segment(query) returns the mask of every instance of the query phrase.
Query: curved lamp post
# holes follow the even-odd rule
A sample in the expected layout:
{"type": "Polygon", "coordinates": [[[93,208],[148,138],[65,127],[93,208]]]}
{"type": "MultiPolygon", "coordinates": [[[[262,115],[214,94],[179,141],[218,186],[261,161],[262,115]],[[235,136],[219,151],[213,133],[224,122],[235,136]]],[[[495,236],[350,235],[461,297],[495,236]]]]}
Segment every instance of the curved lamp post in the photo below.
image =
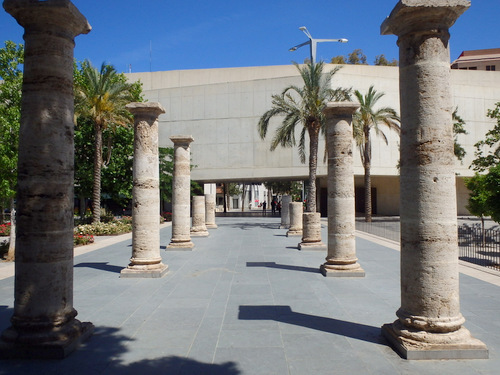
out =
{"type": "Polygon", "coordinates": [[[316,57],[317,43],[322,42],[335,42],[346,43],[349,41],[348,40],[344,38],[338,39],[317,39],[313,38],[305,26],[302,26],[298,28],[303,31],[309,39],[309,40],[303,43],[302,43],[290,48],[289,51],[292,52],[303,46],[308,45],[310,46],[310,53],[311,63],[314,64],[316,59],[316,57]]]}

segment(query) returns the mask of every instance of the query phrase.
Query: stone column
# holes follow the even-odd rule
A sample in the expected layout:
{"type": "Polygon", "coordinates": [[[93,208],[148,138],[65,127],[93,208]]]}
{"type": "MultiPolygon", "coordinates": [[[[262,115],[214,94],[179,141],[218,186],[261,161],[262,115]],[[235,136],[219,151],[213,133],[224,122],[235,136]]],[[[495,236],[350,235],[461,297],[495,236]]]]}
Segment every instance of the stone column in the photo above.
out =
{"type": "Polygon", "coordinates": [[[401,219],[401,306],[396,314],[398,318],[395,322],[382,327],[383,334],[403,357],[410,359],[440,359],[485,358],[489,355],[486,346],[478,340],[474,339],[463,325],[465,320],[460,311],[456,203],[452,123],[452,106],[450,84],[449,29],[460,15],[471,5],[469,0],[401,0],[381,26],[381,34],[397,34],[400,53],[400,92],[402,125],[401,140],[401,199],[400,203],[401,219]]]}
{"type": "Polygon", "coordinates": [[[321,214],[318,212],[304,212],[303,215],[303,233],[302,242],[298,244],[299,250],[327,250],[326,245],[322,242],[321,235],[321,214]]]}
{"type": "Polygon", "coordinates": [[[287,237],[296,236],[302,236],[303,234],[302,222],[303,212],[303,202],[291,202],[289,204],[290,226],[287,232],[287,237]]]}
{"type": "Polygon", "coordinates": [[[19,142],[17,211],[17,241],[15,270],[14,311],[11,320],[12,326],[3,332],[0,344],[0,358],[63,358],[73,351],[81,341],[89,337],[93,331],[92,323],[82,323],[76,319],[77,312],[73,307],[73,241],[74,127],[73,62],[74,39],[77,35],[88,33],[91,29],[86,19],[70,1],[56,0],[39,1],[7,0],[2,3],[6,11],[11,14],[24,29],[25,55],[19,142]]]}
{"type": "Polygon", "coordinates": [[[364,277],[365,273],[357,261],[355,238],[355,210],[353,156],[353,143],[352,116],[359,107],[359,103],[349,102],[330,102],[324,111],[326,117],[327,137],[328,164],[328,252],[325,263],[319,268],[324,276],[343,277],[364,277]]]}
{"type": "Polygon", "coordinates": [[[132,221],[132,255],[129,266],[121,271],[120,277],[125,278],[129,277],[158,278],[166,274],[168,267],[162,263],[160,251],[159,213],[160,209],[159,174],[158,129],[158,116],[166,111],[159,103],[149,102],[147,103],[130,103],[126,107],[134,116],[134,140],[132,221]]]}
{"type": "Polygon", "coordinates": [[[191,181],[190,174],[190,143],[195,140],[189,135],[179,135],[170,137],[171,140],[174,144],[174,163],[173,182],[172,205],[172,237],[167,249],[180,250],[189,250],[195,246],[191,241],[190,232],[190,185],[191,181]]]}
{"type": "Polygon", "coordinates": [[[290,218],[289,205],[291,201],[291,196],[289,195],[284,195],[283,194],[282,199],[281,221],[280,229],[288,229],[290,226],[290,218]]]}
{"type": "Polygon", "coordinates": [[[207,229],[217,229],[218,227],[215,220],[216,215],[215,214],[216,198],[215,194],[205,194],[205,224],[207,229]]]}
{"type": "Polygon", "coordinates": [[[190,232],[191,236],[198,236],[202,237],[205,236],[209,236],[209,232],[207,230],[205,222],[205,218],[206,214],[205,209],[205,196],[193,196],[192,221],[192,226],[190,232]]]}

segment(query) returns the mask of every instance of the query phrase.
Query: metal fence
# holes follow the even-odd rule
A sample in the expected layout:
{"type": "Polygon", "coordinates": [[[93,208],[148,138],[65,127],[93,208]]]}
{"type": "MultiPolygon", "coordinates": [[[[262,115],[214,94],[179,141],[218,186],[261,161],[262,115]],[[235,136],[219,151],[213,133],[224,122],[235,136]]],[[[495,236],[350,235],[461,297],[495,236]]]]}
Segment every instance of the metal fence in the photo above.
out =
{"type": "MultiPolygon", "coordinates": [[[[498,226],[490,222],[488,228],[482,231],[480,223],[464,222],[460,219],[458,229],[459,259],[471,263],[492,269],[500,272],[500,230],[498,226]]],[[[365,232],[398,242],[400,241],[400,223],[398,217],[374,218],[374,221],[366,223],[362,218],[356,218],[356,230],[365,232]]]]}
{"type": "Polygon", "coordinates": [[[483,231],[480,224],[464,224],[458,227],[459,259],[478,265],[499,271],[500,271],[500,230],[497,228],[490,228],[483,231]]]}

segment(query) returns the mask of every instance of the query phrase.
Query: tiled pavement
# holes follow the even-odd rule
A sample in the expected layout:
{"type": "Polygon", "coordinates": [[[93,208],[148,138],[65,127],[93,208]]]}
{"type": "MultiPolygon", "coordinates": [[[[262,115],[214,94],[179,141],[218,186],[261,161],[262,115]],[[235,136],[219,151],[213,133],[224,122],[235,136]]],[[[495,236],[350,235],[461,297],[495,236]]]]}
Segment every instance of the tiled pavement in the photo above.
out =
{"type": "MultiPolygon", "coordinates": [[[[279,229],[279,218],[249,217],[217,218],[218,229],[211,230],[208,238],[192,237],[196,247],[191,251],[164,251],[171,237],[171,229],[167,226],[161,229],[162,256],[170,271],[162,279],[119,279],[119,272],[128,262],[131,252],[130,236],[121,237],[78,249],[75,262],[74,305],[81,321],[91,321],[96,327],[95,333],[86,344],[66,359],[58,361],[0,361],[0,374],[260,374],[440,374],[500,374],[500,282],[490,283],[461,273],[461,310],[467,320],[465,326],[478,338],[487,344],[491,355],[489,360],[413,361],[402,360],[380,336],[380,325],[393,321],[399,304],[399,253],[393,244],[362,235],[357,238],[357,252],[360,263],[367,273],[365,279],[323,278],[318,269],[326,254],[322,252],[297,250],[298,237],[285,237],[286,230],[279,229]]],[[[0,331],[8,327],[13,305],[13,276],[0,280],[0,331]]],[[[327,238],[324,226],[323,241],[327,238]]]]}

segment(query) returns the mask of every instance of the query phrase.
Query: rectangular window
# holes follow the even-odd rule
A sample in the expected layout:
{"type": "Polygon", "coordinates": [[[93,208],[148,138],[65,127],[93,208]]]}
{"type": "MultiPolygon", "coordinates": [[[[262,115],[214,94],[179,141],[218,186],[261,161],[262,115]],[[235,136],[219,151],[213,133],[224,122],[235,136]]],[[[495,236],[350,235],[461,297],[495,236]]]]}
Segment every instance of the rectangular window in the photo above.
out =
{"type": "Polygon", "coordinates": [[[495,65],[487,65],[486,68],[487,71],[495,71],[496,69],[495,65]]]}
{"type": "Polygon", "coordinates": [[[468,67],[468,70],[477,70],[477,67],[468,67]]]}

